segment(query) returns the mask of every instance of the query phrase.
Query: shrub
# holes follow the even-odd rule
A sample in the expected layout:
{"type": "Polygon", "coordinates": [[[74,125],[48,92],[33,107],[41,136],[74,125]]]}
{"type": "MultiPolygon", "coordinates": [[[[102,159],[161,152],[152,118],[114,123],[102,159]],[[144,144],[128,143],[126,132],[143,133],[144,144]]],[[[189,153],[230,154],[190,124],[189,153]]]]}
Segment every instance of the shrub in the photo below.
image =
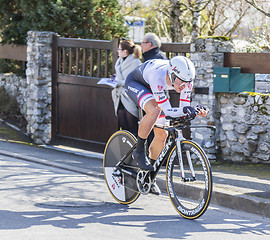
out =
{"type": "Polygon", "coordinates": [[[25,119],[21,113],[17,102],[16,98],[12,96],[9,94],[8,93],[3,86],[1,87],[0,88],[0,117],[10,123],[13,124],[19,128],[25,130],[26,128],[27,123],[25,119]]]}

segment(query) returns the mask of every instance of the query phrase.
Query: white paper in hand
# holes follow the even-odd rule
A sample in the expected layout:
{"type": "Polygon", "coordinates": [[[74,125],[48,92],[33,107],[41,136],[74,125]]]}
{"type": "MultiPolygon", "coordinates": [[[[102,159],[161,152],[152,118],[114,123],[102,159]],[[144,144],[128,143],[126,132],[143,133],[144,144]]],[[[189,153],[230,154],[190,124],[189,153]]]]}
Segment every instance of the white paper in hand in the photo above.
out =
{"type": "Polygon", "coordinates": [[[114,74],[111,78],[101,78],[99,82],[96,84],[101,84],[108,85],[114,88],[115,88],[117,84],[117,81],[114,74]]]}

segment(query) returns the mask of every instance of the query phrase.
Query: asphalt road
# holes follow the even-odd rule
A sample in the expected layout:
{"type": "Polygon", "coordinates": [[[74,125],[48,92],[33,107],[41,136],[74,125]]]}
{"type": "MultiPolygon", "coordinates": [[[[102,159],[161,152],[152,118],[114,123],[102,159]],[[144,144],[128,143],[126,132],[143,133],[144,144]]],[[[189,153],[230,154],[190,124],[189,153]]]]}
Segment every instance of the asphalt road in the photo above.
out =
{"type": "Polygon", "coordinates": [[[103,179],[69,171],[24,161],[0,155],[0,182],[0,232],[1,240],[18,239],[43,240],[61,240],[120,239],[190,239],[195,240],[210,239],[232,239],[236,240],[240,239],[265,240],[270,238],[270,219],[258,216],[220,207],[211,206],[201,218],[192,221],[181,218],[175,211],[166,195],[159,196],[149,195],[140,197],[134,204],[127,206],[116,203],[107,190],[103,179]]]}

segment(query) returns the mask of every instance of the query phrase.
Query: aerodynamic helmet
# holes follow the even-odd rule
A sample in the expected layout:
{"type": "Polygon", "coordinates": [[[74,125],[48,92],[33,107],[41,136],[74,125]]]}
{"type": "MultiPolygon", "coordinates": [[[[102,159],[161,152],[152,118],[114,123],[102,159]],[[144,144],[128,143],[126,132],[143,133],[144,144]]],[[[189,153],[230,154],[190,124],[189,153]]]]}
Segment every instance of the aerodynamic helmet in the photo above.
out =
{"type": "Polygon", "coordinates": [[[176,78],[179,78],[181,81],[186,82],[191,82],[195,77],[195,69],[194,65],[191,61],[191,60],[186,57],[182,56],[176,56],[172,58],[171,58],[169,62],[168,73],[173,86],[176,78]]]}

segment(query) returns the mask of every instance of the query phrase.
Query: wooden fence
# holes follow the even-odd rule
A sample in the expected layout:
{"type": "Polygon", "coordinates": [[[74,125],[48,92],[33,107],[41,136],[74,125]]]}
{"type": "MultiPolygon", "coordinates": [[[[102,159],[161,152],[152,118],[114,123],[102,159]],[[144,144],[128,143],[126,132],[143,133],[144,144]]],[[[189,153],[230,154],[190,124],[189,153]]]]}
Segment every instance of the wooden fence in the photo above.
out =
{"type": "Polygon", "coordinates": [[[224,53],[224,67],[241,67],[241,72],[244,73],[255,73],[270,74],[270,53],[224,53]]]}
{"type": "Polygon", "coordinates": [[[5,59],[9,59],[21,61],[27,61],[27,46],[25,45],[11,45],[8,44],[4,45],[0,45],[0,58],[5,59]]]}

